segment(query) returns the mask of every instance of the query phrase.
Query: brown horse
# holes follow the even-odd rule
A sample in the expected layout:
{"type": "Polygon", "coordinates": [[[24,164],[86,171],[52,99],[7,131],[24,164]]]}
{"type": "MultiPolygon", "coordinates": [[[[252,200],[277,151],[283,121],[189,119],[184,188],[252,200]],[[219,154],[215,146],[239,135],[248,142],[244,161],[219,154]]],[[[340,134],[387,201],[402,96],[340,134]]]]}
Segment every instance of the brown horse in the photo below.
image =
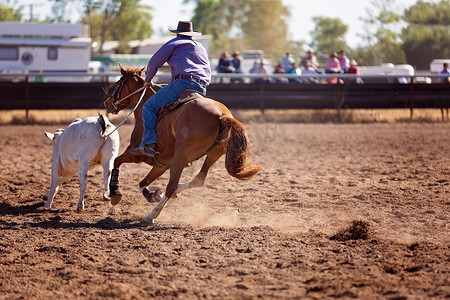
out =
{"type": "Polygon", "coordinates": [[[226,169],[231,176],[241,180],[251,179],[260,171],[260,167],[247,164],[246,159],[249,145],[243,125],[235,119],[224,105],[214,100],[206,98],[197,98],[188,102],[177,109],[166,114],[157,124],[157,148],[159,152],[154,159],[146,156],[132,155],[128,151],[139,146],[144,132],[142,113],[143,103],[156,92],[152,89],[148,89],[143,96],[143,101],[139,103],[140,93],[135,93],[144,86],[144,81],[141,76],[144,69],[136,69],[130,68],[126,70],[120,65],[122,77],[116,82],[115,90],[105,102],[105,107],[109,113],[117,114],[121,110],[131,105],[136,108],[134,112],[135,126],[131,135],[130,144],[124,152],[115,159],[110,189],[111,193],[111,201],[113,205],[120,203],[121,195],[118,188],[118,169],[122,163],[138,163],[145,162],[153,167],[146,177],[138,184],[148,202],[160,201],[157,205],[142,221],[153,223],[167,202],[173,195],[186,189],[203,186],[207,173],[212,166],[222,155],[226,154],[225,165],[226,169]],[[191,182],[178,183],[184,167],[205,155],[206,158],[200,171],[191,182]],[[151,192],[147,187],[170,168],[170,178],[164,194],[160,195],[155,192],[151,192]]]}

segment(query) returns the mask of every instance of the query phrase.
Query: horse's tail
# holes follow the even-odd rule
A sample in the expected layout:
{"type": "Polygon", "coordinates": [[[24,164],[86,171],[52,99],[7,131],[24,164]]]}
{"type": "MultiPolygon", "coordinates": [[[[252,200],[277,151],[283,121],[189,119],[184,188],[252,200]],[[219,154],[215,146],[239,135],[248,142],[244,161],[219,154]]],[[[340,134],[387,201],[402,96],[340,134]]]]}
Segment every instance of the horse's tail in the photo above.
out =
{"type": "Polygon", "coordinates": [[[231,176],[241,180],[247,180],[253,178],[263,168],[246,163],[247,153],[248,155],[249,144],[244,127],[239,121],[231,117],[222,117],[220,120],[225,132],[230,132],[227,147],[225,162],[226,169],[231,176]]]}

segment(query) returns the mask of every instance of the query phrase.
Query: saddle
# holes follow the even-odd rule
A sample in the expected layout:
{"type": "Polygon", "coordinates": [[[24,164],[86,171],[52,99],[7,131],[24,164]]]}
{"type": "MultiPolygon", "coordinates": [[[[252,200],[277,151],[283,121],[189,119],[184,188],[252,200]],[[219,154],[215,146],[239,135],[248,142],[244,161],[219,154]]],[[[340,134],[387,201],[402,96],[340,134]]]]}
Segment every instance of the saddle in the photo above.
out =
{"type": "Polygon", "coordinates": [[[158,122],[168,113],[180,107],[184,104],[194,99],[200,98],[204,98],[206,96],[201,93],[197,91],[193,90],[185,90],[179,94],[176,101],[169,103],[165,105],[158,111],[157,116],[157,122],[158,122]]]}

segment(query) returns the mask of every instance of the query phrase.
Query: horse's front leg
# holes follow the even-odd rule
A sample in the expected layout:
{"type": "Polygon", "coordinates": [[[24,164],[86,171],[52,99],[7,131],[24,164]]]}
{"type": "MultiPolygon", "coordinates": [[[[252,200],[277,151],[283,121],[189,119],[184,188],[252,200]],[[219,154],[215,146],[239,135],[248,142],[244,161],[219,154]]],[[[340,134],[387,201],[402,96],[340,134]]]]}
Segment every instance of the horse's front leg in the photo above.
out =
{"type": "Polygon", "coordinates": [[[112,205],[117,205],[121,201],[122,195],[119,189],[119,167],[124,163],[138,163],[142,162],[147,158],[144,156],[137,156],[129,154],[130,145],[121,155],[115,158],[114,162],[114,166],[111,172],[111,177],[109,185],[110,194],[109,195],[112,205]]]}
{"type": "Polygon", "coordinates": [[[170,179],[168,184],[166,188],[166,191],[159,202],[149,215],[146,216],[143,220],[143,222],[150,223],[154,223],[154,220],[158,217],[160,213],[171,197],[175,192],[177,190],[180,177],[183,169],[187,164],[187,162],[178,163],[172,164],[170,171],[170,179]]]}

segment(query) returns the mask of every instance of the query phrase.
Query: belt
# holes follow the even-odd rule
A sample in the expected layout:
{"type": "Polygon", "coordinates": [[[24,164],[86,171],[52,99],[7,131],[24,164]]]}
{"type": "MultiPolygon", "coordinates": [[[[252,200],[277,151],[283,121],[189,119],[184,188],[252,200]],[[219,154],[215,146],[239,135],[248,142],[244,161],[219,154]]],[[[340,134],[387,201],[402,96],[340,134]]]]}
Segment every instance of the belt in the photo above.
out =
{"type": "Polygon", "coordinates": [[[176,79],[184,79],[191,80],[205,87],[208,84],[202,80],[196,78],[190,75],[179,75],[174,78],[176,79]]]}

